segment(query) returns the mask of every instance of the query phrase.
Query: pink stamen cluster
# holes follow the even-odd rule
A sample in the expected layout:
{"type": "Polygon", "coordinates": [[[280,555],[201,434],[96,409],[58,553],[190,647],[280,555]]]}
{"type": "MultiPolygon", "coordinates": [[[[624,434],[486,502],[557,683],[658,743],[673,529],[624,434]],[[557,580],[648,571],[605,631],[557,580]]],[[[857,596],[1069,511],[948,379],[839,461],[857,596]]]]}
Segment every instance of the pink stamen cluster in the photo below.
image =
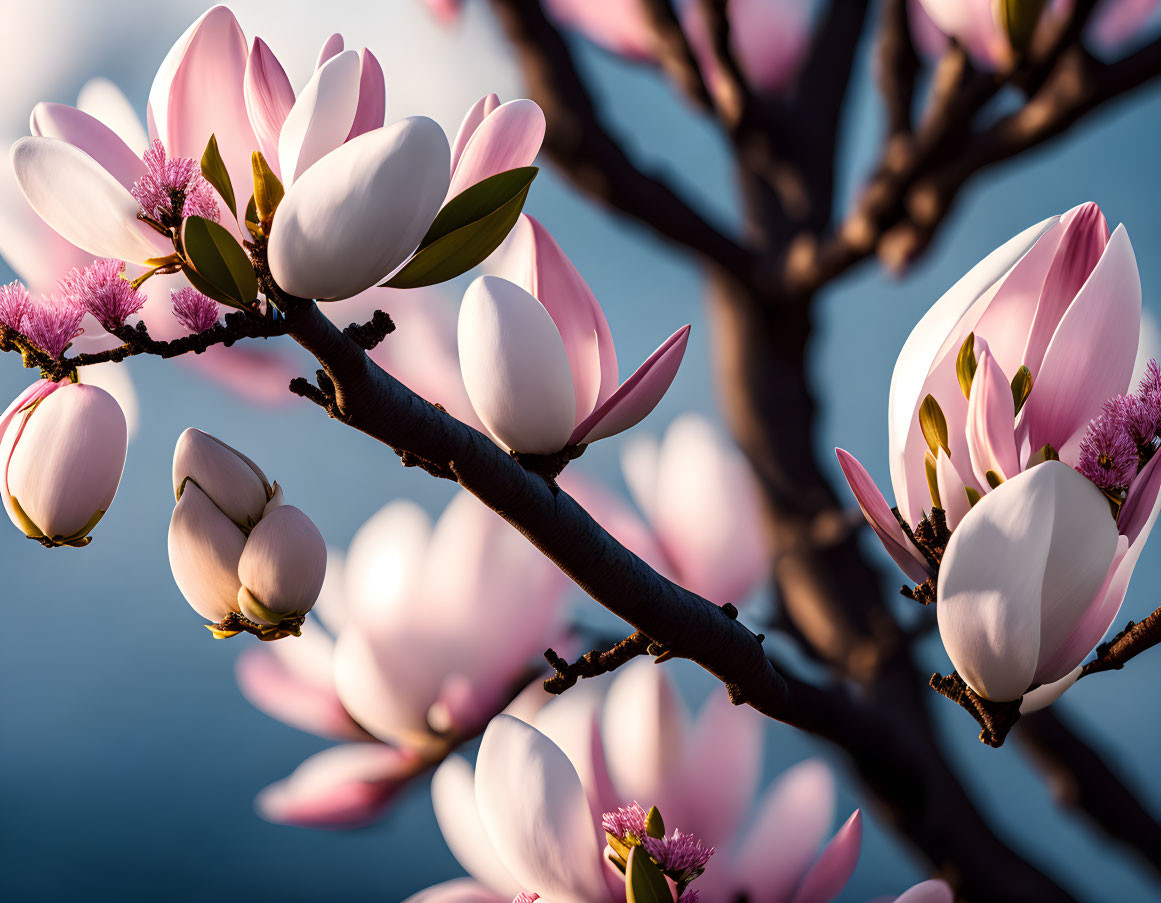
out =
{"type": "Polygon", "coordinates": [[[1155,452],[1157,436],[1161,426],[1161,373],[1155,360],[1151,360],[1140,385],[1134,395],[1117,395],[1107,401],[1098,417],[1091,422],[1082,440],[1076,469],[1100,488],[1110,490],[1125,490],[1155,452]]]}
{"type": "Polygon", "coordinates": [[[540,898],[538,894],[525,892],[521,892],[513,901],[513,903],[533,903],[540,898]]]}
{"type": "Polygon", "coordinates": [[[124,276],[125,262],[114,259],[100,259],[87,267],[70,271],[60,282],[59,287],[62,293],[71,297],[89,313],[94,316],[105,330],[111,333],[124,326],[127,318],[141,310],[147,300],[146,294],[136,289],[124,276]]]}
{"type": "Polygon", "coordinates": [[[678,903],[699,903],[699,892],[695,889],[689,889],[679,897],[678,903]]]}
{"type": "Polygon", "coordinates": [[[47,296],[29,306],[20,330],[30,341],[53,358],[60,358],[69,343],[83,332],[80,323],[85,313],[85,309],[70,296],[47,296]]]}
{"type": "Polygon", "coordinates": [[[218,324],[219,306],[217,302],[191,287],[187,286],[171,291],[171,299],[174,313],[179,322],[191,333],[203,333],[218,324]]]}
{"type": "Polygon", "coordinates": [[[1132,398],[1132,404],[1127,416],[1127,423],[1130,431],[1140,450],[1151,449],[1157,436],[1161,431],[1161,369],[1155,359],[1150,359],[1143,378],[1132,398]]]}
{"type": "Polygon", "coordinates": [[[705,848],[698,839],[692,835],[683,833],[678,829],[660,839],[648,836],[643,837],[643,845],[645,849],[661,869],[680,873],[703,870],[715,851],[713,847],[705,848]]]}
{"type": "Polygon", "coordinates": [[[131,194],[137,200],[145,214],[167,225],[173,224],[173,220],[193,216],[219,221],[219,210],[213,186],[202,176],[199,161],[185,157],[166,158],[165,149],[160,140],[155,139],[143,157],[147,171],[132,187],[131,194]]]}
{"type": "Polygon", "coordinates": [[[15,281],[0,287],[0,324],[10,329],[18,332],[22,330],[24,321],[32,304],[31,296],[26,287],[19,282],[15,281]]]}
{"type": "Polygon", "coordinates": [[[635,843],[640,843],[646,836],[646,823],[648,812],[641,806],[635,802],[627,807],[621,807],[616,810],[602,815],[602,826],[605,831],[624,842],[630,840],[635,843]]]}

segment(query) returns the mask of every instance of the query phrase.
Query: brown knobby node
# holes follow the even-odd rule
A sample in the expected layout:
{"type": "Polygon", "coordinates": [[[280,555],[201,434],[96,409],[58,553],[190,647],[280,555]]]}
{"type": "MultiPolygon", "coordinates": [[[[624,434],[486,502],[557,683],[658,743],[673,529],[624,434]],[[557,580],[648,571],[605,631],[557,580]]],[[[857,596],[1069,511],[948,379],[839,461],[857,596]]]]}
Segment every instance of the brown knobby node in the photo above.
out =
{"type": "Polygon", "coordinates": [[[384,311],[376,310],[372,317],[368,322],[360,324],[352,323],[342,330],[344,334],[367,352],[373,349],[379,344],[396,328],[390,316],[384,311]]]}
{"type": "Polygon", "coordinates": [[[536,474],[544,479],[554,491],[558,491],[556,479],[571,460],[578,459],[588,446],[584,444],[577,445],[568,445],[558,452],[546,455],[542,455],[527,453],[511,452],[511,456],[526,470],[536,474]]]}
{"type": "Polygon", "coordinates": [[[302,625],[306,618],[305,614],[287,618],[276,625],[264,625],[250,620],[237,612],[232,612],[220,622],[205,626],[219,639],[229,638],[244,632],[256,636],[261,641],[272,641],[291,636],[300,636],[302,625]]]}
{"type": "Polygon", "coordinates": [[[964,708],[981,725],[980,741],[994,748],[1002,746],[1007,735],[1020,717],[1020,699],[1009,702],[995,702],[985,699],[974,692],[955,671],[945,677],[934,673],[928,682],[932,689],[964,708]]]}
{"type": "Polygon", "coordinates": [[[615,644],[607,651],[593,650],[580,657],[575,663],[570,663],[550,648],[544,653],[544,657],[556,672],[555,676],[546,679],[543,684],[545,690],[552,695],[560,695],[573,686],[581,679],[595,677],[612,671],[641,655],[648,654],[657,656],[659,661],[664,660],[666,651],[653,642],[646,634],[639,630],[615,644]]]}
{"type": "Polygon", "coordinates": [[[1100,644],[1097,648],[1097,657],[1083,667],[1080,677],[1111,670],[1121,670],[1130,659],[1152,647],[1161,643],[1161,608],[1159,608],[1140,622],[1129,621],[1126,627],[1108,642],[1100,644]]]}

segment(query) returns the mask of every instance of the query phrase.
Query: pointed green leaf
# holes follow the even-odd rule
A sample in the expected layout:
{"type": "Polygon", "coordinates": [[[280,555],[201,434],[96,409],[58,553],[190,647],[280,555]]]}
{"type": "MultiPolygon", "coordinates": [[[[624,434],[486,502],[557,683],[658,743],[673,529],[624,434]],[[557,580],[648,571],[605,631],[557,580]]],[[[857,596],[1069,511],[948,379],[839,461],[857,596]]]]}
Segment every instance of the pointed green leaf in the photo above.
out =
{"type": "Polygon", "coordinates": [[[946,419],[938,403],[932,395],[928,394],[920,406],[919,417],[922,432],[932,454],[937,457],[940,447],[950,456],[948,429],[946,419]]]}
{"type": "Polygon", "coordinates": [[[275,175],[260,151],[253,151],[252,156],[252,166],[254,193],[258,222],[266,223],[274,214],[285,193],[283,185],[275,175]]]}
{"type": "Polygon", "coordinates": [[[658,838],[664,837],[665,833],[665,829],[664,822],[658,809],[654,804],[647,813],[645,824],[646,832],[649,837],[658,838]]]}
{"type": "Polygon", "coordinates": [[[1027,467],[1031,467],[1037,464],[1043,463],[1046,461],[1059,461],[1059,452],[1050,444],[1046,444],[1031,455],[1028,460],[1027,467]]]}
{"type": "Polygon", "coordinates": [[[626,878],[626,895],[627,903],[674,903],[674,898],[663,874],[642,847],[634,847],[627,861],[626,878]]]}
{"type": "Polygon", "coordinates": [[[981,500],[981,495],[979,491],[973,488],[965,486],[965,491],[968,498],[970,508],[973,507],[981,500]]]}
{"type": "Polygon", "coordinates": [[[408,263],[384,285],[397,288],[414,288],[446,282],[482,263],[502,242],[517,222],[532,182],[539,170],[535,167],[524,167],[497,174],[470,187],[447,203],[436,217],[416,252],[408,263]]]}
{"type": "Polygon", "coordinates": [[[1012,380],[1011,385],[1014,403],[1015,411],[1018,415],[1032,390],[1032,376],[1027,366],[1021,366],[1012,380]]]}
{"type": "Polygon", "coordinates": [[[231,179],[220,153],[215,134],[211,135],[201,159],[201,172],[205,179],[211,184],[226,203],[232,215],[236,218],[236,201],[231,179]]]}
{"type": "Polygon", "coordinates": [[[190,279],[197,289],[223,303],[236,307],[247,306],[257,298],[258,284],[251,262],[245,251],[225,228],[214,222],[198,217],[187,217],[183,223],[181,237],[185,258],[190,266],[184,267],[188,277],[191,268],[198,279],[190,279]],[[214,291],[206,291],[205,285],[214,291]]]}
{"type": "Polygon", "coordinates": [[[256,240],[262,236],[263,232],[257,211],[255,198],[252,194],[245,210],[245,224],[252,237],[256,240]]]}
{"type": "Polygon", "coordinates": [[[994,489],[999,487],[1004,481],[1003,477],[995,471],[990,469],[986,471],[985,476],[990,488],[994,489]]]}
{"type": "Polygon", "coordinates": [[[977,363],[974,351],[974,333],[970,333],[962,346],[957,356],[956,367],[957,377],[962,393],[966,399],[970,397],[970,391],[976,370],[977,363]]]}

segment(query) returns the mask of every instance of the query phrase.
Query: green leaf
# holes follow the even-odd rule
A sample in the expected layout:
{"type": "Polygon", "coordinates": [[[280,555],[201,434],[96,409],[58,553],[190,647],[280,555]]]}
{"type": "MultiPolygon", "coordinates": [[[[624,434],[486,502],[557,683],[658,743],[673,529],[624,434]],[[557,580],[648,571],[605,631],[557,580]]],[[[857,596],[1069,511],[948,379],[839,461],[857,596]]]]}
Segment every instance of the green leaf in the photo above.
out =
{"type": "Polygon", "coordinates": [[[252,167],[254,191],[254,198],[258,217],[257,222],[268,223],[286,193],[281,181],[275,175],[260,151],[253,151],[252,156],[252,167]]]}
{"type": "Polygon", "coordinates": [[[187,217],[183,223],[181,237],[185,258],[189,265],[183,268],[189,277],[191,268],[195,277],[190,280],[194,287],[224,304],[236,307],[243,307],[253,302],[257,297],[258,285],[251,262],[245,251],[223,226],[199,217],[187,217]],[[213,290],[207,292],[206,286],[213,290]]]}
{"type": "Polygon", "coordinates": [[[1011,383],[1015,412],[1019,414],[1032,389],[1032,376],[1028,367],[1022,365],[1013,378],[1011,383]]]}
{"type": "Polygon", "coordinates": [[[964,342],[958,354],[956,364],[957,378],[964,398],[969,398],[971,387],[977,367],[977,363],[974,351],[974,333],[970,333],[964,342]]]}
{"type": "Polygon", "coordinates": [[[532,182],[538,172],[537,167],[523,167],[494,175],[470,187],[447,203],[436,217],[416,252],[408,263],[384,285],[396,288],[414,288],[446,282],[483,262],[502,242],[517,222],[532,182]]]}
{"type": "Polygon", "coordinates": [[[986,471],[985,476],[990,488],[994,489],[999,487],[1004,481],[1002,476],[996,471],[990,469],[986,471]]]}
{"type": "Polygon", "coordinates": [[[647,813],[645,824],[646,832],[649,837],[659,839],[665,836],[665,828],[664,823],[658,808],[654,804],[647,813]]]}
{"type": "Polygon", "coordinates": [[[1047,461],[1056,461],[1060,460],[1058,451],[1050,444],[1046,444],[1030,456],[1026,467],[1028,468],[1047,461]]]}
{"type": "Polygon", "coordinates": [[[226,203],[232,215],[236,218],[236,201],[231,179],[220,154],[215,134],[211,134],[201,160],[201,171],[206,180],[211,184],[226,203]]]}
{"type": "Polygon", "coordinates": [[[626,880],[626,895],[627,903],[674,903],[674,899],[664,876],[642,847],[634,847],[627,861],[626,880]]]}
{"type": "Polygon", "coordinates": [[[938,456],[940,447],[950,456],[948,429],[946,419],[938,403],[932,395],[928,394],[920,406],[919,415],[921,430],[933,456],[938,456]]]}
{"type": "Polygon", "coordinates": [[[929,453],[925,455],[925,468],[927,481],[930,495],[934,506],[938,508],[943,508],[939,492],[938,481],[937,460],[929,453]]]}
{"type": "Polygon", "coordinates": [[[981,500],[981,494],[978,490],[965,486],[965,490],[969,503],[969,507],[973,507],[981,500]]]}
{"type": "Polygon", "coordinates": [[[255,197],[251,195],[245,214],[245,224],[252,237],[256,240],[262,236],[263,232],[257,211],[255,197]]]}

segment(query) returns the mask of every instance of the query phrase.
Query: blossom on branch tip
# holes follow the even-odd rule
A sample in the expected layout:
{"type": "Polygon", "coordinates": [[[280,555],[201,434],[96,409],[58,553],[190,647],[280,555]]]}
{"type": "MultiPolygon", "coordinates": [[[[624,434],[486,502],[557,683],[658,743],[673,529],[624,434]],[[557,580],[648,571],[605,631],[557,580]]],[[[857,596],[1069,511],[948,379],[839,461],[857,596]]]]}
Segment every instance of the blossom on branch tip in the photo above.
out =
{"type": "Polygon", "coordinates": [[[61,292],[76,301],[83,309],[94,317],[106,331],[111,333],[124,326],[128,317],[139,312],[148,301],[148,295],[133,286],[124,276],[125,261],[107,258],[95,261],[89,266],[82,269],[73,269],[60,282],[61,292]]]}
{"type": "Polygon", "coordinates": [[[703,870],[715,851],[713,847],[707,848],[695,837],[676,828],[672,833],[659,838],[645,836],[642,841],[642,845],[660,868],[678,873],[695,872],[703,870]]]}
{"type": "Polygon", "coordinates": [[[218,324],[220,311],[218,303],[190,286],[171,290],[171,297],[173,312],[178,321],[191,333],[196,334],[204,332],[218,324]]]}
{"type": "Polygon", "coordinates": [[[46,546],[83,546],[89,542],[89,535],[114,499],[125,461],[127,436],[126,420],[113,396],[97,386],[40,380],[19,396],[0,419],[0,458],[3,462],[3,503],[11,521],[29,537],[46,546]]]}
{"type": "Polygon", "coordinates": [[[32,299],[28,290],[24,285],[17,281],[0,286],[0,324],[11,330],[19,332],[23,328],[24,322],[32,303],[32,299]]]}
{"type": "Polygon", "coordinates": [[[174,458],[173,483],[177,502],[169,529],[169,557],[175,581],[190,605],[209,622],[215,636],[226,638],[244,630],[267,640],[300,633],[302,621],[318,597],[325,571],[326,551],[322,537],[310,519],[298,509],[284,504],[280,487],[267,481],[264,474],[250,459],[201,430],[187,429],[178,440],[174,458]]]}
{"type": "Polygon", "coordinates": [[[160,140],[155,139],[143,156],[146,171],[133,185],[130,191],[146,215],[162,223],[175,224],[185,217],[196,216],[217,222],[220,216],[215,190],[202,175],[199,160],[189,157],[174,157],[167,159],[166,151],[160,140]]]}
{"type": "Polygon", "coordinates": [[[602,439],[632,427],[651,412],[674,380],[688,341],[688,324],[668,338],[633,375],[620,384],[613,340],[604,314],[588,286],[557,244],[538,222],[525,215],[516,226],[501,264],[502,275],[481,276],[466,290],[457,327],[461,370],[472,406],[498,443],[515,452],[543,455],[602,439]]]}
{"type": "Polygon", "coordinates": [[[66,295],[45,296],[29,306],[21,330],[30,341],[54,359],[59,359],[72,341],[83,332],[80,325],[86,310],[73,297],[66,295]]]}

